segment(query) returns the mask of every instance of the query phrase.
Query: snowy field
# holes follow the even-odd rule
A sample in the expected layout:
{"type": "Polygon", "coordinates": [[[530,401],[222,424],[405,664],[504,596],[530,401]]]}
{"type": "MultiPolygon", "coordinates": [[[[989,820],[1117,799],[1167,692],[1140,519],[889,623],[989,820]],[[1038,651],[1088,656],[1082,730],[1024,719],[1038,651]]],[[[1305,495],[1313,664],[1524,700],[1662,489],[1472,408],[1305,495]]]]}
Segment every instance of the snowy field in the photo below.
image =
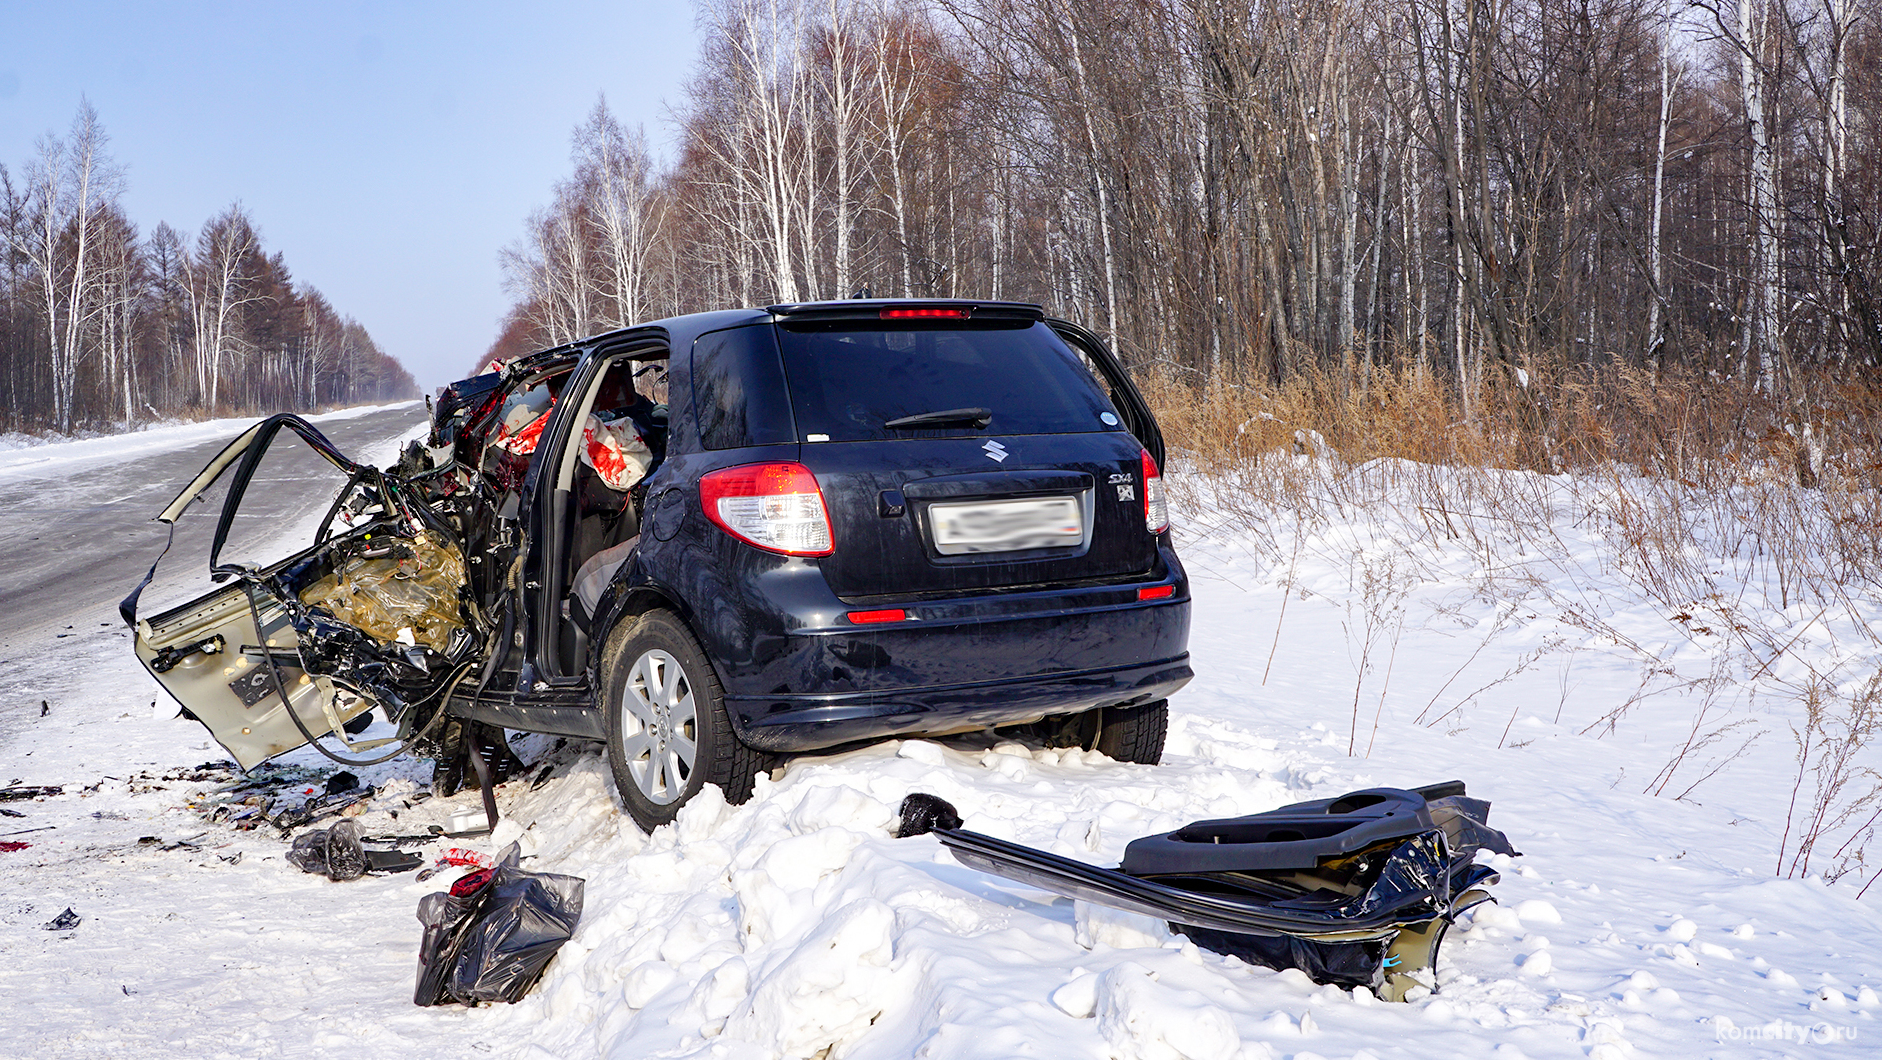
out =
{"type": "MultiPolygon", "coordinates": [[[[903,742],[790,764],[736,808],[708,793],[650,838],[613,809],[604,761],[590,748],[519,737],[530,775],[498,790],[504,821],[483,850],[520,840],[528,867],[587,879],[585,919],[531,995],[512,1007],[413,1008],[418,898],[452,879],[395,875],[335,884],[287,865],[281,839],[207,823],[191,807],[213,787],[186,770],[222,756],[134,664],[124,632],[103,629],[7,667],[9,708],[47,703],[47,713],[5,750],[4,781],[65,785],[63,796],[14,804],[0,828],[30,847],[0,855],[0,1055],[11,1057],[830,1057],[1242,1058],[1864,1056],[1882,1044],[1882,891],[1857,899],[1874,868],[1854,863],[1859,818],[1824,832],[1813,861],[1784,879],[1819,786],[1797,763],[1809,707],[1834,721],[1875,672],[1876,585],[1849,582],[1839,608],[1795,599],[1782,565],[1738,561],[1727,539],[1691,522],[1719,598],[1675,611],[1642,591],[1601,515],[1600,484],[1493,472],[1534,497],[1533,524],[1511,534],[1456,529],[1472,515],[1460,503],[1436,510],[1411,476],[1383,464],[1338,473],[1376,479],[1308,518],[1249,512],[1228,481],[1177,480],[1178,535],[1194,588],[1193,683],[1175,698],[1165,764],[1152,768],[983,738],[903,742]],[[1517,847],[1490,904],[1465,915],[1442,948],[1435,991],[1398,1006],[1198,950],[1156,923],[1096,909],[962,868],[930,837],[892,839],[897,803],[912,790],[951,799],[972,829],[1107,865],[1137,836],[1374,785],[1412,786],[1462,778],[1517,847]],[[82,919],[70,932],[42,928],[68,906],[82,919]]],[[[359,823],[368,834],[417,833],[478,797],[411,802],[427,772],[399,763],[360,772],[383,792],[359,823]]],[[[336,767],[297,752],[309,789],[336,767]]],[[[1867,787],[1859,776],[1825,803],[1832,815],[1867,787]]]]}

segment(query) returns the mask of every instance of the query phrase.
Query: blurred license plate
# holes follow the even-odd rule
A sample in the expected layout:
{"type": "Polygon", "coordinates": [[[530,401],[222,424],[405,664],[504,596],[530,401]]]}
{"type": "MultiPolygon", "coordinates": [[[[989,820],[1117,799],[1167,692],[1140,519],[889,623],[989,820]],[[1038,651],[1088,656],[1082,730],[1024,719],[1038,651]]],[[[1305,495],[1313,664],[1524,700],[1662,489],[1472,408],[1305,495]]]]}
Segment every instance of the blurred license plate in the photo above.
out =
{"type": "Polygon", "coordinates": [[[984,553],[1079,545],[1083,541],[1082,508],[1074,496],[953,504],[934,504],[928,509],[937,549],[942,554],[984,553]]]}

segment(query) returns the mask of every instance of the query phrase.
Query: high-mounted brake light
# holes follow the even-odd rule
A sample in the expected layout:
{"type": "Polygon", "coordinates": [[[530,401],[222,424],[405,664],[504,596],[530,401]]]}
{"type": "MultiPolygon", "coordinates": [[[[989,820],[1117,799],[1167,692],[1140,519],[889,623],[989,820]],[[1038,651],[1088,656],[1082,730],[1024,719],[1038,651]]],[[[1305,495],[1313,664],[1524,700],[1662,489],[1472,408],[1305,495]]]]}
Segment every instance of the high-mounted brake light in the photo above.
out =
{"type": "Polygon", "coordinates": [[[1141,458],[1144,481],[1143,499],[1146,530],[1154,534],[1162,532],[1168,528],[1168,506],[1158,466],[1148,451],[1144,449],[1141,458]]]}
{"type": "Polygon", "coordinates": [[[882,309],[879,314],[880,319],[941,318],[965,319],[971,317],[972,307],[892,307],[882,309]]]}
{"type": "Polygon", "coordinates": [[[823,496],[814,475],[803,465],[793,462],[772,462],[724,468],[707,474],[700,479],[700,498],[705,517],[733,536],[763,550],[794,556],[819,556],[833,554],[832,532],[823,496]]]}

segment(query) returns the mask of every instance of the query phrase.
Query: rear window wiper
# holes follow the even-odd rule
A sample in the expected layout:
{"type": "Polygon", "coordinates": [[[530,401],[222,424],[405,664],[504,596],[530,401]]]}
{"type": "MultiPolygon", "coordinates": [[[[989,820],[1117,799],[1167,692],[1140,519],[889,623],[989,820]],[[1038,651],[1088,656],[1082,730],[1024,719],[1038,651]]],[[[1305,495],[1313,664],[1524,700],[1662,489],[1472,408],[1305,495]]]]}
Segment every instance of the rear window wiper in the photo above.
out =
{"type": "Polygon", "coordinates": [[[914,414],[886,421],[883,425],[885,429],[914,429],[959,426],[983,429],[989,425],[992,417],[992,410],[982,407],[967,407],[914,414]]]}

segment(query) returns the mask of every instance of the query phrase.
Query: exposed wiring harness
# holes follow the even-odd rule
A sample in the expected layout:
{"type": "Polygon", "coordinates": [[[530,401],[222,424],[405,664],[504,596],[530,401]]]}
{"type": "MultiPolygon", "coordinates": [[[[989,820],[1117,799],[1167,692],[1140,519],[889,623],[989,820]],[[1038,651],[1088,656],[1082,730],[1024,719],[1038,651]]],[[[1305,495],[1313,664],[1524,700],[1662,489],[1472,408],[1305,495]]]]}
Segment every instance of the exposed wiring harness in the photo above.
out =
{"type": "MultiPolygon", "coordinates": [[[[402,740],[399,747],[381,756],[365,759],[350,759],[337,754],[318,742],[318,737],[307,727],[293,707],[272,652],[263,650],[264,655],[278,696],[289,718],[311,747],[330,760],[349,767],[367,766],[382,763],[406,754],[418,743],[430,736],[446,715],[450,697],[475,665],[474,661],[463,662],[436,695],[439,705],[417,733],[402,740]]],[[[245,593],[258,638],[262,632],[262,625],[254,589],[268,590],[251,577],[245,593]]],[[[434,696],[428,696],[409,707],[416,711],[434,696]]]]}

